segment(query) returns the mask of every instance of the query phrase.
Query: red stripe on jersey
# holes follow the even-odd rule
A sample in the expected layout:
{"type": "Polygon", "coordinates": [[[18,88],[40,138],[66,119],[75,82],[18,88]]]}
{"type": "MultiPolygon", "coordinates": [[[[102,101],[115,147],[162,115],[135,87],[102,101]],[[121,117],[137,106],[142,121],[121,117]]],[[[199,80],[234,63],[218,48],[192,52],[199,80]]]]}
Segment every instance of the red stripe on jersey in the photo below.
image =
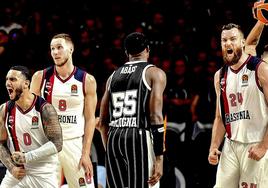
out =
{"type": "Polygon", "coordinates": [[[15,113],[16,115],[16,110],[15,105],[11,110],[7,121],[9,121],[9,126],[11,126],[9,130],[10,130],[10,135],[11,133],[12,140],[15,150],[16,151],[20,151],[20,147],[19,146],[17,137],[16,132],[16,123],[15,121],[16,117],[15,113]],[[13,119],[13,121],[10,120],[11,116],[13,119]]]}
{"type": "MultiPolygon", "coordinates": [[[[229,112],[228,98],[227,100],[226,90],[226,86],[227,74],[228,71],[225,71],[224,76],[224,78],[225,84],[224,84],[222,93],[224,104],[225,114],[222,115],[229,114],[230,110],[229,112]]],[[[225,121],[225,128],[227,133],[227,137],[230,138],[231,138],[231,128],[230,123],[226,123],[226,119],[225,121]]]]}

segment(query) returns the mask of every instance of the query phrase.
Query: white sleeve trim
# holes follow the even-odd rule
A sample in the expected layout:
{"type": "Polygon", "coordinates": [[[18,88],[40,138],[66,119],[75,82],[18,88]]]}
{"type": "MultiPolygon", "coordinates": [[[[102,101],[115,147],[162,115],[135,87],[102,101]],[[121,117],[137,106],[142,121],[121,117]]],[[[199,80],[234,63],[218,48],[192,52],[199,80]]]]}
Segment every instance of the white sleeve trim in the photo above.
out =
{"type": "Polygon", "coordinates": [[[144,69],[142,73],[142,78],[143,82],[147,88],[147,89],[151,91],[151,88],[149,84],[147,83],[145,75],[147,69],[150,67],[155,66],[151,64],[150,64],[148,65],[144,68],[144,69]]]}

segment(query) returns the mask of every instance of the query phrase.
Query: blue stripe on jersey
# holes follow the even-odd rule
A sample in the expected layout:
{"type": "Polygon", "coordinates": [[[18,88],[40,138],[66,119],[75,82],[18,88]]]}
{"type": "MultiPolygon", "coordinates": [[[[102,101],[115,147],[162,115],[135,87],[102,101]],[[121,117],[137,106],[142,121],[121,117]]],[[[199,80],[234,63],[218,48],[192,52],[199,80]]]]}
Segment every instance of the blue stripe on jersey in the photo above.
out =
{"type": "Polygon", "coordinates": [[[75,73],[74,76],[75,79],[81,82],[83,82],[84,77],[85,73],[86,72],[82,70],[78,68],[77,68],[75,73]]]}
{"type": "Polygon", "coordinates": [[[252,71],[256,69],[257,65],[262,61],[261,59],[255,56],[251,56],[248,62],[247,67],[248,69],[252,71]]]}

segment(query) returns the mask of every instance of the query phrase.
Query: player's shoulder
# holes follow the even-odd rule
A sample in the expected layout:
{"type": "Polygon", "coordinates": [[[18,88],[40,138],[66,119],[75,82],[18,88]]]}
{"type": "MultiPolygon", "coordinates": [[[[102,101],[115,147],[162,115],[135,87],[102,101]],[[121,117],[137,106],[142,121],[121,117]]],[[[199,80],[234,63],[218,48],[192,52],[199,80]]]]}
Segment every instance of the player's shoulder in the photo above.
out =
{"type": "Polygon", "coordinates": [[[149,64],[147,70],[146,69],[146,74],[148,74],[150,76],[157,77],[161,79],[162,78],[166,78],[166,73],[160,68],[154,65],[149,64]]]}
{"type": "Polygon", "coordinates": [[[43,70],[36,70],[38,71],[34,72],[33,77],[33,79],[40,78],[44,77],[43,76],[43,70]]]}
{"type": "Polygon", "coordinates": [[[87,72],[86,73],[86,82],[91,82],[89,83],[95,82],[96,82],[96,81],[95,77],[91,74],[87,72]]]}
{"type": "Polygon", "coordinates": [[[1,114],[5,112],[6,110],[7,103],[2,103],[0,106],[0,112],[1,114]]]}

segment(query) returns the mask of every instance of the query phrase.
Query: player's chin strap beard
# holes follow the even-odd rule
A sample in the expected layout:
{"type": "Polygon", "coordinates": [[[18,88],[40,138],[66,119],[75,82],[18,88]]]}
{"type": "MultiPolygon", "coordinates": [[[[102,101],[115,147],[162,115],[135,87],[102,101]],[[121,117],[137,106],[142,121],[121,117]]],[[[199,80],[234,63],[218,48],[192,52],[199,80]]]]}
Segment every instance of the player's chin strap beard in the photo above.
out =
{"type": "Polygon", "coordinates": [[[17,89],[15,90],[16,92],[15,98],[11,101],[15,101],[14,102],[18,100],[20,97],[22,93],[22,90],[21,89],[17,89]]]}

